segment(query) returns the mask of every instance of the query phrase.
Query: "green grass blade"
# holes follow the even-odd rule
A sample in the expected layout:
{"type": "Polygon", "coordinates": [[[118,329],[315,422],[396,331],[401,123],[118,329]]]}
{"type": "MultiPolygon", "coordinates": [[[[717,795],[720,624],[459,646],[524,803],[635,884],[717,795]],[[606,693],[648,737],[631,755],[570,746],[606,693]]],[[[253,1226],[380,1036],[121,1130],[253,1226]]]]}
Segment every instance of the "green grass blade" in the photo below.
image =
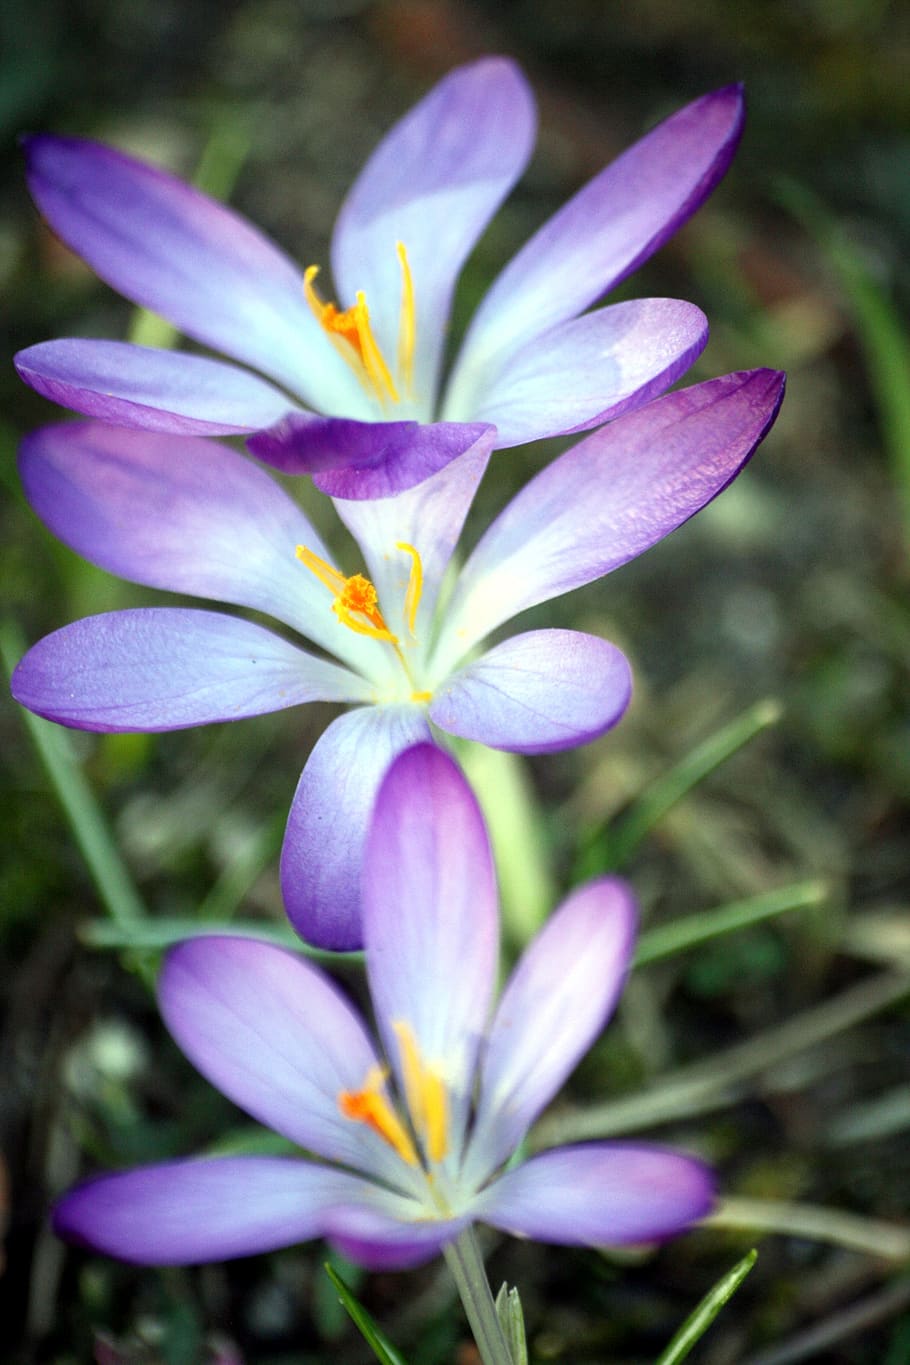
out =
{"type": "Polygon", "coordinates": [[[325,1263],[324,1268],[338,1294],[342,1304],[378,1360],[384,1365],[407,1365],[405,1358],[389,1340],[377,1325],[372,1317],[355,1296],[340,1275],[329,1263],[325,1263]]]}
{"type": "Polygon", "coordinates": [[[901,500],[905,527],[910,534],[910,335],[905,323],[885,290],[872,275],[858,251],[819,198],[804,186],[782,177],[777,184],[777,196],[783,205],[817,242],[838,279],[851,312],[856,332],[866,357],[869,383],[875,399],[880,431],[901,500]]]}
{"type": "Polygon", "coordinates": [[[684,1323],[654,1365],[676,1365],[686,1357],[714,1320],[723,1306],[727,1303],[751,1270],[757,1258],[757,1251],[753,1249],[715,1284],[684,1323]]]}
{"type": "Polygon", "coordinates": [[[707,776],[764,730],[778,722],[782,714],[781,704],[773,699],[765,699],[755,704],[729,724],[710,736],[647,788],[624,815],[608,831],[599,830],[587,839],[581,853],[577,870],[579,880],[599,872],[615,870],[624,864],[648,834],[675,805],[707,776]]]}
{"type": "Polygon", "coordinates": [[[185,917],[153,917],[141,923],[127,925],[100,920],[89,921],[80,927],[80,939],[92,948],[160,952],[189,938],[222,934],[268,942],[300,953],[318,961],[349,964],[363,960],[363,952],[337,952],[315,948],[303,942],[289,926],[261,921],[228,920],[224,922],[185,917]]]}
{"type": "Polygon", "coordinates": [[[819,906],[827,896],[827,885],[821,880],[810,880],[767,892],[705,912],[675,920],[642,933],[634,957],[634,966],[641,966],[666,958],[723,935],[758,923],[790,910],[819,906]]]}
{"type": "MultiPolygon", "coordinates": [[[[23,720],[63,809],[101,900],[115,923],[123,931],[140,926],[147,918],[146,909],[116,845],[101,808],[74,755],[69,737],[61,727],[20,708],[23,720]]],[[[20,633],[12,622],[4,622],[0,628],[0,654],[9,675],[26,649],[20,633]]]]}

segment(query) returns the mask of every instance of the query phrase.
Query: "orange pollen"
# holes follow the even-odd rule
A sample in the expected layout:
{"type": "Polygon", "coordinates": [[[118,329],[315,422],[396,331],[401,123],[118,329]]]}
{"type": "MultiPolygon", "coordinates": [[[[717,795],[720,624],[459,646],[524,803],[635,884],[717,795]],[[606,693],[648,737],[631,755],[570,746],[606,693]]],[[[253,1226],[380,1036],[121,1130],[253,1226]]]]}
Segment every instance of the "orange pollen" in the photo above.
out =
{"type": "Polygon", "coordinates": [[[389,630],[378,606],[378,596],[372,583],[363,575],[359,574],[346,578],[318,555],[304,546],[296,546],[296,556],[334,595],[332,608],[340,622],[356,633],[387,641],[397,647],[397,639],[389,630]]]}
{"type": "MultiPolygon", "coordinates": [[[[334,302],[322,300],[313,283],[320,269],[312,264],[304,271],[303,288],[306,301],[323,330],[366,389],[383,405],[389,400],[395,403],[400,401],[399,389],[374,334],[364,291],[358,291],[354,305],[342,311],[334,302]]],[[[405,246],[399,242],[396,247],[402,281],[397,360],[398,379],[411,397],[416,339],[416,313],[413,282],[405,246]]]]}
{"type": "Polygon", "coordinates": [[[390,1145],[406,1164],[415,1166],[419,1164],[417,1153],[411,1138],[389,1101],[379,1088],[380,1080],[371,1073],[367,1078],[364,1089],[354,1092],[343,1091],[339,1094],[338,1103],[340,1110],[346,1118],[363,1123],[390,1145]]]}

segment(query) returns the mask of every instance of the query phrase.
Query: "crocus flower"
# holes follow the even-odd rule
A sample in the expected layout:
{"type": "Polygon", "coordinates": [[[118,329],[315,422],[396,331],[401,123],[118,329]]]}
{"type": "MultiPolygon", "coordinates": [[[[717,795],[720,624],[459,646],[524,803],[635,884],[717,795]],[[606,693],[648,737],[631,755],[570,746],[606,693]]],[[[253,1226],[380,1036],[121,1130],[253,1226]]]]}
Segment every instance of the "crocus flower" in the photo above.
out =
{"type": "Polygon", "coordinates": [[[449,73],[381,142],[351,189],[338,218],[330,251],[338,305],[314,264],[303,272],[244,219],[168,174],[98,143],[42,134],[27,140],[29,185],[51,227],[116,290],[174,322],[185,334],[238,363],[103,340],[69,339],[43,343],[19,353],[16,366],[27,383],[66,407],[116,424],[187,434],[247,434],[252,451],[286,472],[313,472],[322,490],[345,497],[385,496],[413,484],[474,444],[491,424],[499,447],[596,426],[664,390],[690,365],[705,343],[708,327],[699,309],[677,300],[645,299],[583,312],[663,244],[697,209],[727,170],[741,132],[744,106],[738,86],[708,94],[671,116],[595,177],[531,238],[496,280],[477,312],[447,381],[443,383],[443,355],[453,293],[463,262],[526,164],[534,139],[533,99],[521,72],[507,59],[487,58],[449,73]]]}
{"type": "Polygon", "coordinates": [[[290,952],[250,939],[202,936],[171,949],[160,976],[159,1003],[167,1026],[195,1067],[238,1105],[317,1159],[241,1156],[180,1160],[95,1179],[69,1193],[56,1208],[55,1229],[72,1241],[138,1263],[190,1263],[246,1255],[324,1236],[366,1267],[401,1267],[425,1261],[475,1220],[543,1241],[578,1245],[640,1243],[672,1235],[709,1211],[713,1180],[701,1163],[658,1147],[603,1143],[552,1149],[502,1173],[530,1126],[605,1025],[628,971],[637,918],[631,892],[619,879],[603,878],[578,888],[565,900],[523,956],[487,1025],[497,966],[498,912],[492,855],[479,809],[453,761],[432,746],[420,745],[398,757],[381,786],[367,844],[363,886],[366,969],[380,1043],[377,1049],[358,1014],[320,970],[290,952]]]}
{"type": "Polygon", "coordinates": [[[738,472],[773,421],[782,395],[783,376],[759,369],[673,392],[591,434],[540,472],[499,515],[467,558],[447,599],[439,589],[489,454],[489,437],[421,484],[391,498],[336,503],[365,560],[338,568],[301,510],[261,467],[216,442],[81,423],[52,426],[25,438],[19,461],[25,489],[34,509],[61,539],[101,567],[140,583],[266,612],[335,657],[333,663],[250,620],[187,607],[134,609],[93,616],[63,627],[34,646],[14,671],[13,695],[33,711],[69,726],[98,731],[155,731],[241,718],[316,700],[351,703],[357,708],[332,721],[306,763],[290,812],[280,867],[287,911],[302,937],[327,948],[360,946],[359,873],[367,820],[382,776],[397,752],[440,731],[519,753],[540,753],[573,747],[602,735],[621,717],[631,692],[628,665],[617,647],[592,635],[565,629],[530,629],[480,651],[481,643],[510,617],[608,573],[661,539],[716,495],[738,472]]]}

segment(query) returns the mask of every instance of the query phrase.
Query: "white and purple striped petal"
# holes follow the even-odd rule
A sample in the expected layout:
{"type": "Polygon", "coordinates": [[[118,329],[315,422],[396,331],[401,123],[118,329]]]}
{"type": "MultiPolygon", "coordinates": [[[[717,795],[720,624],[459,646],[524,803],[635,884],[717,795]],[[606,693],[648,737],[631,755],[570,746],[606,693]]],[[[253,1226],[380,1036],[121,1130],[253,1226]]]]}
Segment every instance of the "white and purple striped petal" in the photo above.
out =
{"type": "Polygon", "coordinates": [[[386,1202],[394,1209],[402,1205],[391,1196],[384,1202],[381,1187],[339,1169],[290,1158],[238,1156],[181,1160],[96,1178],[76,1187],[56,1204],[53,1229],[66,1240],[126,1261],[147,1265],[184,1265],[216,1261],[273,1250],[327,1234],[332,1224],[344,1227],[346,1213],[355,1229],[364,1221],[371,1227],[370,1211],[386,1202]]]}
{"type": "Polygon", "coordinates": [[[475,798],[453,760],[433,745],[420,745],[397,758],[383,782],[376,803],[365,853],[363,879],[363,931],[371,996],[386,1051],[402,1080],[396,1024],[403,1021],[410,1029],[426,1064],[440,1072],[452,1099],[451,1146],[460,1145],[460,1125],[466,1114],[478,1045],[485,1024],[495,978],[498,944],[498,917],[495,873],[487,833],[475,798]]]}
{"type": "Polygon", "coordinates": [[[306,400],[327,402],[332,410],[350,416],[367,415],[367,403],[352,372],[328,344],[304,299],[301,274],[292,261],[242,217],[171,175],[104,145],[76,138],[40,135],[26,139],[29,189],[52,229],[108,283],[128,298],[169,319],[187,334],[266,373],[306,400]]]}
{"type": "MultiPolygon", "coordinates": [[[[470,410],[472,419],[496,424],[498,449],[599,425],[659,395],[687,370],[701,352],[708,339],[708,323],[700,309],[682,301],[658,298],[631,301],[610,306],[561,324],[507,356],[499,369],[494,369],[473,399],[470,410]]],[[[454,417],[455,407],[446,408],[454,417]]]]}
{"type": "Polygon", "coordinates": [[[405,245],[413,280],[416,311],[416,344],[413,383],[416,405],[430,417],[454,284],[463,262],[498,206],[520,175],[532,150],[536,122],[533,101],[525,79],[512,61],[492,56],[452,71],[383,138],[352,187],[337,219],[332,248],[333,271],[342,304],[351,306],[359,289],[365,291],[379,345],[387,357],[396,356],[402,289],[396,243],[405,245]]]}
{"type": "Polygon", "coordinates": [[[662,1148],[615,1144],[592,1144],[549,1151],[506,1173],[478,1196],[474,1210],[477,1218],[513,1234],[560,1244],[616,1246],[652,1242],[677,1234],[710,1211],[714,1200],[714,1183],[710,1171],[696,1160],[662,1148]]]}
{"type": "Polygon", "coordinates": [[[435,664],[442,672],[478,640],[516,613],[605,575],[662,539],[715,497],[739,472],[773,423],[783,396],[784,376],[768,369],[734,374],[672,392],[585,438],[530,481],[487,530],[464,566],[448,610],[435,664]]]}
{"type": "Polygon", "coordinates": [[[345,951],[362,947],[361,900],[361,876],[368,825],[379,786],[392,760],[406,748],[431,738],[422,707],[403,705],[362,707],[337,718],[318,740],[304,767],[292,804],[282,850],[280,873],[285,908],[294,926],[305,940],[320,947],[345,951]]]}
{"type": "Polygon", "coordinates": [[[248,433],[272,425],[298,406],[286,394],[247,370],[202,356],[99,339],[62,339],[38,344],[16,354],[15,369],[26,383],[53,402],[110,424],[154,431],[206,436],[248,433]]]}
{"type": "Polygon", "coordinates": [[[453,376],[453,390],[460,411],[490,364],[558,324],[578,315],[655,252],[700,206],[726,172],[741,135],[744,113],[741,87],[729,86],[700,98],[664,121],[591,180],[528,241],[491,286],[473,319],[453,376]]]}
{"type": "Polygon", "coordinates": [[[628,662],[618,648],[605,640],[576,631],[552,629],[529,632],[511,637],[449,677],[436,689],[429,710],[430,720],[448,733],[501,749],[525,753],[545,753],[581,745],[601,736],[619,721],[631,698],[632,678],[628,662]]]}
{"type": "Polygon", "coordinates": [[[482,1059],[477,1116],[466,1165],[472,1179],[481,1182],[515,1150],[528,1128],[600,1034],[615,1007],[626,978],[634,945],[637,917],[635,904],[628,886],[617,878],[600,878],[574,891],[559,907],[522,956],[503,993],[488,1033],[482,1059]]]}
{"type": "Polygon", "coordinates": [[[371,688],[363,679],[341,667],[307,653],[254,623],[218,613],[181,608],[140,608],[86,617],[62,628],[38,641],[15,667],[10,687],[16,699],[33,712],[71,727],[94,731],[165,731],[259,715],[316,700],[362,702],[370,697],[371,688]]]}
{"type": "Polygon", "coordinates": [[[169,951],[157,986],[162,1017],[184,1053],[210,1082],[249,1114],[312,1153],[375,1175],[393,1185],[402,1168],[387,1145],[364,1125],[352,1123],[339,1109],[338,1098],[343,1091],[358,1091],[378,1060],[359,1016],[322,971],[276,946],[248,939],[213,936],[190,939],[169,951]]]}

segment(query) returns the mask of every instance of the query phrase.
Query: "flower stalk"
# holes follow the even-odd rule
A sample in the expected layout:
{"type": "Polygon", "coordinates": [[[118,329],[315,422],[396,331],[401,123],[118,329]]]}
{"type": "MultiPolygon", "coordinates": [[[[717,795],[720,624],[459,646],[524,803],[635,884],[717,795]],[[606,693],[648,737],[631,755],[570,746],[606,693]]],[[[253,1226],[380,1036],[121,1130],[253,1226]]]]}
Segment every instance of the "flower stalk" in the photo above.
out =
{"type": "Polygon", "coordinates": [[[474,1229],[470,1225],[458,1238],[443,1249],[444,1258],[454,1279],[484,1365],[513,1365],[512,1357],[505,1339],[497,1313],[474,1229]]]}

